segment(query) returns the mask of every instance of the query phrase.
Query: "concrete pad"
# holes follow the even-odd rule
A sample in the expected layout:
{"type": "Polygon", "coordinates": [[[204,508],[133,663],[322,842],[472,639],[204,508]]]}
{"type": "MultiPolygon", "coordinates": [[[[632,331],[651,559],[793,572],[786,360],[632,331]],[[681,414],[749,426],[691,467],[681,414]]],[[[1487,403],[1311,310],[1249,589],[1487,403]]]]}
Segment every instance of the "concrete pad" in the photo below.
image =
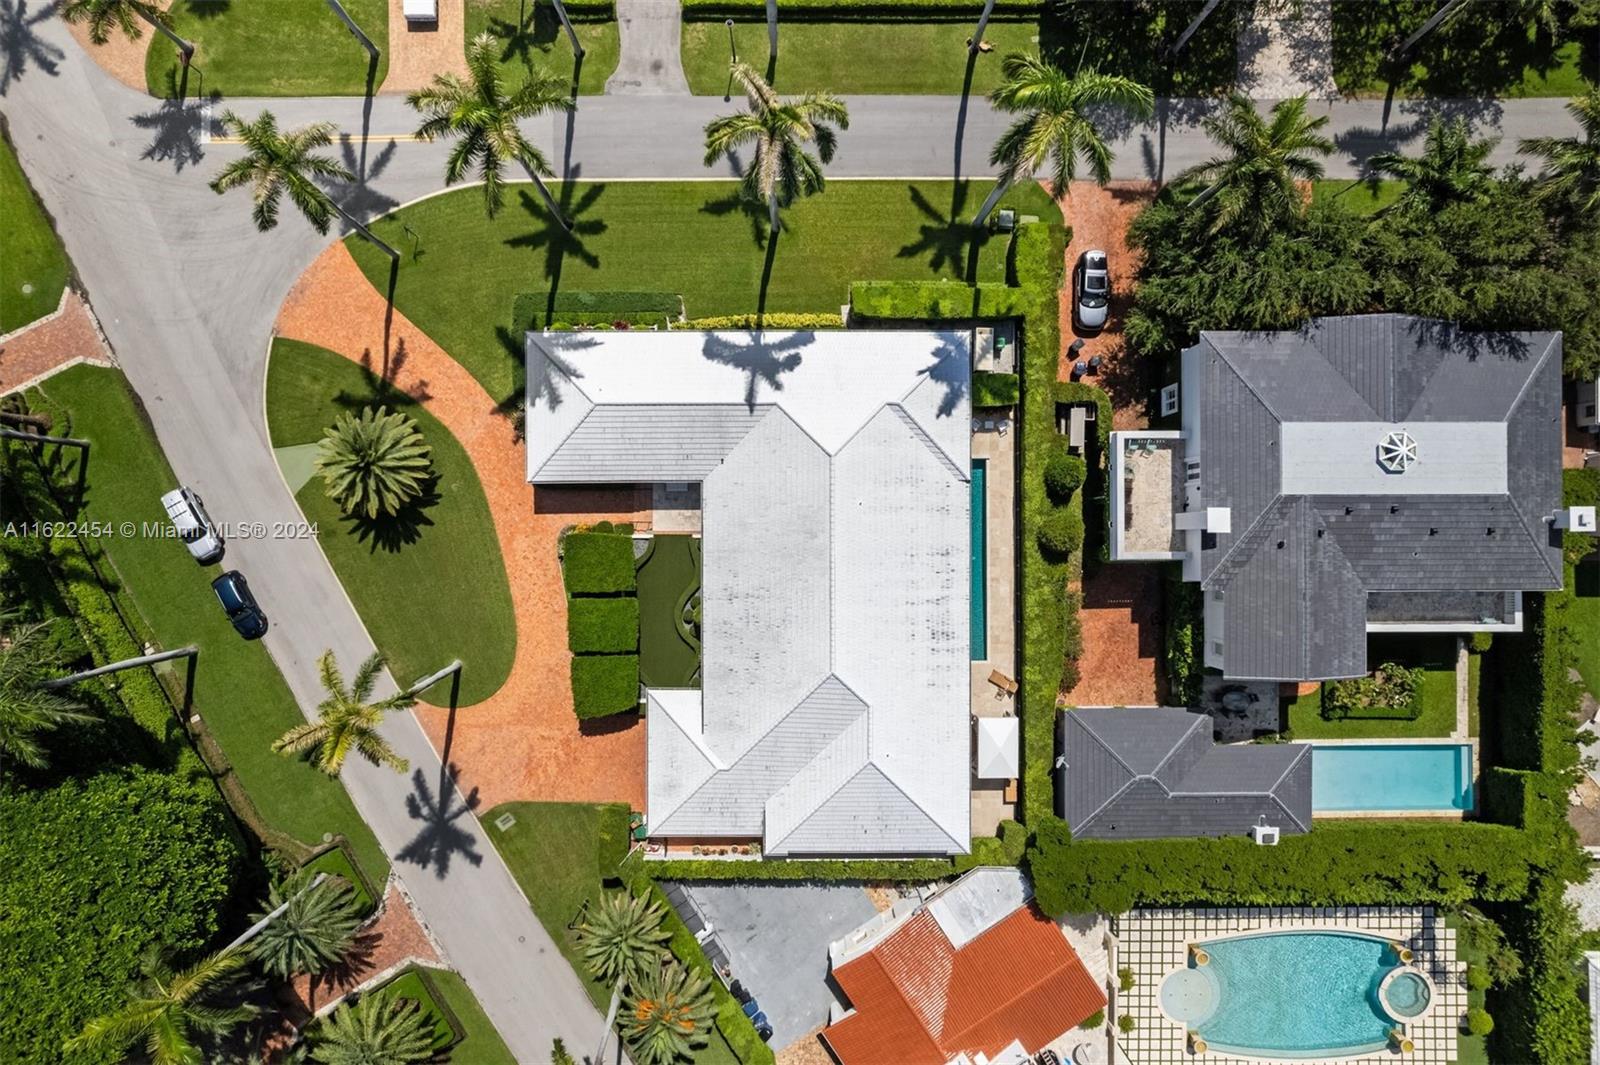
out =
{"type": "Polygon", "coordinates": [[[314,462],[316,454],[320,446],[320,441],[274,449],[274,453],[289,489],[294,495],[315,475],[314,462]]]}

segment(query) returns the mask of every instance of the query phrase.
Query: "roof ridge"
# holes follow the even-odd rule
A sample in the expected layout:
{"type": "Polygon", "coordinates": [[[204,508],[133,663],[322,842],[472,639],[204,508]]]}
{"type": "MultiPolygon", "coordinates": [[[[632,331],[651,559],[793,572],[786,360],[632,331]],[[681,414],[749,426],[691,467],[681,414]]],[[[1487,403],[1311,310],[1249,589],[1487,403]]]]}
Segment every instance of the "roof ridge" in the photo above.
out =
{"type": "MultiPolygon", "coordinates": [[[[860,764],[846,775],[823,797],[809,807],[804,816],[798,817],[783,835],[767,841],[766,850],[775,851],[821,808],[860,775],[861,771],[871,764],[870,734],[862,740],[866,750],[860,764]]],[[[763,803],[763,819],[764,829],[769,810],[780,795],[793,787],[795,780],[812,768],[839,743],[857,722],[852,721],[826,744],[782,786],[774,790],[763,803]]],[[[863,714],[858,720],[869,718],[868,714],[863,714]]]]}
{"type": "MultiPolygon", "coordinates": [[[[956,851],[963,853],[969,852],[971,848],[971,839],[963,843],[952,836],[945,825],[936,817],[896,779],[885,766],[879,763],[873,756],[870,741],[871,724],[869,715],[869,737],[867,766],[877,770],[880,776],[920,812],[953,844],[956,851]]],[[[970,831],[970,817],[967,825],[970,831]]]]}
{"type": "Polygon", "coordinates": [[[885,408],[895,412],[909,431],[959,480],[964,482],[970,480],[970,472],[962,470],[956,462],[934,440],[925,428],[905,408],[900,402],[885,403],[885,408]]]}
{"type": "Polygon", "coordinates": [[[1063,971],[1073,969],[1073,962],[1088,975],[1086,966],[1052,919],[1040,913],[1040,918],[1033,918],[1034,902],[1030,899],[960,948],[952,948],[956,955],[1006,922],[1016,917],[1018,913],[1028,913],[1030,919],[1042,919],[1050,924],[1056,935],[1061,936],[1063,944],[1070,955],[1070,959],[1046,971],[1042,971],[1027,985],[1006,999],[1000,1000],[991,998],[986,1000],[985,1005],[992,1002],[999,1003],[983,1017],[955,1033],[946,1033],[941,1025],[940,1040],[942,1050],[947,1034],[957,1039],[987,1021],[989,1017],[1002,1011],[1038,989],[1063,971]]]}
{"type": "MultiPolygon", "coordinates": [[[[1078,726],[1098,744],[1128,774],[1128,778],[1114,790],[1087,816],[1077,824],[1068,823],[1069,831],[1076,835],[1078,829],[1087,827],[1117,799],[1137,782],[1140,776],[1117,752],[1111,745],[1092,728],[1086,719],[1077,716],[1078,726]]],[[[1068,711],[1068,717],[1074,717],[1083,711],[1068,711]]]]}
{"type": "Polygon", "coordinates": [[[1540,370],[1548,360],[1559,333],[1550,333],[1548,342],[1543,350],[1534,362],[1508,407],[1504,421],[1509,422],[1516,409],[1521,405],[1540,370]]]}
{"type": "Polygon", "coordinates": [[[1542,549],[1531,524],[1523,513],[1515,497],[1508,492],[1503,497],[1518,519],[1518,525],[1526,536],[1536,555],[1558,587],[1564,584],[1564,573],[1558,572],[1556,567],[1552,565],[1548,552],[1542,549]]]}
{"type": "Polygon", "coordinates": [[[1201,582],[1202,589],[1210,589],[1218,573],[1240,551],[1241,547],[1265,522],[1269,513],[1274,511],[1285,500],[1296,500],[1307,497],[1299,495],[1286,495],[1280,491],[1263,507],[1254,520],[1243,532],[1236,536],[1224,554],[1212,566],[1209,573],[1201,582]]]}

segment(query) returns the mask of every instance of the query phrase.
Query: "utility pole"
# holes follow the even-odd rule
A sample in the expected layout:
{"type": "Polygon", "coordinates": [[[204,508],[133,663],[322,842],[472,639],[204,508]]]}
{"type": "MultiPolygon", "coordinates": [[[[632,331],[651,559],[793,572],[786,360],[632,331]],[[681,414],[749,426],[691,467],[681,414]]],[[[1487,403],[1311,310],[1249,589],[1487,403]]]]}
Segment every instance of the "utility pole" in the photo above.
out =
{"type": "Polygon", "coordinates": [[[228,945],[219,953],[227,954],[240,947],[266,928],[268,924],[282,914],[296,899],[320,885],[329,875],[325,872],[319,872],[309,884],[265,916],[228,945]]]}

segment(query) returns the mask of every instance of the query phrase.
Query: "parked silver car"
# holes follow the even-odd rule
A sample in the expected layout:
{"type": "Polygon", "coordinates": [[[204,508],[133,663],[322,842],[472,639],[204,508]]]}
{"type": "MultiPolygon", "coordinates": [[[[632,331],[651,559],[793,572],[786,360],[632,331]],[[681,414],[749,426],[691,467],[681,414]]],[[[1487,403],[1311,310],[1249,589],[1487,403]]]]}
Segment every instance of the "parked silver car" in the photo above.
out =
{"type": "Polygon", "coordinates": [[[220,561],[224,555],[225,543],[223,536],[210,518],[199,495],[187,487],[180,487],[162,496],[161,502],[174,529],[194,559],[201,565],[207,565],[220,561]]]}
{"type": "Polygon", "coordinates": [[[1086,329],[1097,330],[1104,326],[1108,317],[1109,289],[1108,257],[1103,250],[1089,250],[1084,253],[1074,271],[1074,311],[1078,324],[1086,329]]]}

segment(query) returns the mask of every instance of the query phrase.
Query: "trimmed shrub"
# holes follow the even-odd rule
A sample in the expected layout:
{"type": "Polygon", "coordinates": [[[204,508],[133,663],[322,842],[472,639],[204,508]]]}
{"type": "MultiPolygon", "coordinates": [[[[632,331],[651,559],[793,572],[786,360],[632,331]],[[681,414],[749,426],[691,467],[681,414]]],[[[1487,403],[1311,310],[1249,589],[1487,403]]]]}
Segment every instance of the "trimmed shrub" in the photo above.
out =
{"type": "Polygon", "coordinates": [[[1136,1022],[1134,1017],[1130,1014],[1124,1014],[1118,1017],[1117,1027],[1120,1031],[1125,1034],[1131,1033],[1136,1027],[1136,1022]]]}
{"type": "Polygon", "coordinates": [[[1493,632],[1480,631],[1472,633],[1468,642],[1468,649],[1471,654],[1484,654],[1491,649],[1493,641],[1493,632]]]}
{"type": "Polygon", "coordinates": [[[780,313],[746,314],[697,318],[671,324],[671,329],[698,330],[741,330],[761,328],[770,329],[844,329],[845,323],[842,315],[826,313],[780,313]]]}
{"type": "Polygon", "coordinates": [[[1469,1034],[1476,1036],[1486,1036],[1494,1030],[1493,1018],[1483,1007],[1470,1007],[1466,1015],[1466,1027],[1469,1034]]]}
{"type": "Polygon", "coordinates": [[[1064,504],[1083,484],[1087,475],[1087,465],[1083,457],[1059,451],[1050,457],[1045,466],[1043,476],[1046,489],[1057,504],[1064,504]]]}
{"type": "Polygon", "coordinates": [[[1135,985],[1135,975],[1132,968],[1119,968],[1117,973],[1119,990],[1124,993],[1131,991],[1135,985]]]}
{"type": "Polygon", "coordinates": [[[633,547],[631,537],[610,533],[573,531],[564,536],[561,547],[565,587],[570,595],[605,595],[634,592],[636,586],[633,547]]]}
{"type": "Polygon", "coordinates": [[[615,653],[630,653],[637,650],[639,638],[639,612],[637,599],[630,597],[604,598],[577,597],[568,599],[568,620],[569,650],[576,654],[615,653]]]}
{"type": "Polygon", "coordinates": [[[564,6],[570,19],[574,22],[601,22],[614,20],[615,16],[614,0],[567,0],[564,6]]]}
{"type": "Polygon", "coordinates": [[[573,658],[570,670],[575,712],[578,719],[591,719],[636,711],[638,704],[638,659],[636,655],[578,655],[573,658]]]}
{"type": "Polygon", "coordinates": [[[564,325],[608,325],[617,321],[639,324],[653,324],[668,320],[676,321],[684,315],[683,298],[677,293],[646,291],[589,290],[559,290],[552,301],[547,293],[519,293],[513,298],[512,313],[513,327],[520,336],[521,331],[543,328],[547,320],[564,325]]]}
{"type": "Polygon", "coordinates": [[[1104,1025],[1105,1021],[1105,1011],[1102,1009],[1096,1011],[1077,1026],[1081,1030],[1092,1030],[1097,1029],[1104,1025]]]}
{"type": "Polygon", "coordinates": [[[856,282],[851,285],[851,316],[892,320],[912,320],[1016,317],[1025,313],[1028,305],[1027,295],[1013,288],[995,283],[981,283],[975,286],[953,281],[929,281],[925,282],[856,282]]]}
{"type": "Polygon", "coordinates": [[[1487,991],[1493,982],[1487,967],[1475,964],[1469,964],[1466,970],[1465,977],[1466,986],[1472,991],[1487,991]]]}
{"type": "MultiPolygon", "coordinates": [[[[978,7],[970,0],[778,0],[779,18],[802,21],[973,21],[978,7]]],[[[729,17],[739,20],[760,20],[765,18],[765,0],[683,0],[683,17],[688,21],[720,21],[729,17]]],[[[997,0],[993,13],[1000,17],[1036,17],[1042,6],[1041,0],[997,0]]]]}
{"type": "Polygon", "coordinates": [[[1073,507],[1058,507],[1052,511],[1040,525],[1037,535],[1039,547],[1045,554],[1064,559],[1081,547],[1085,531],[1081,511],[1073,507]]]}
{"type": "Polygon", "coordinates": [[[1020,395],[1020,380],[1016,374],[978,371],[972,374],[972,406],[976,408],[1013,407],[1018,402],[1020,395]]]}

